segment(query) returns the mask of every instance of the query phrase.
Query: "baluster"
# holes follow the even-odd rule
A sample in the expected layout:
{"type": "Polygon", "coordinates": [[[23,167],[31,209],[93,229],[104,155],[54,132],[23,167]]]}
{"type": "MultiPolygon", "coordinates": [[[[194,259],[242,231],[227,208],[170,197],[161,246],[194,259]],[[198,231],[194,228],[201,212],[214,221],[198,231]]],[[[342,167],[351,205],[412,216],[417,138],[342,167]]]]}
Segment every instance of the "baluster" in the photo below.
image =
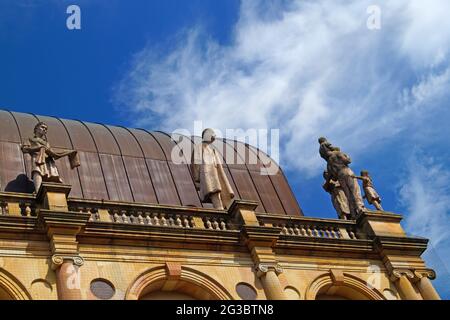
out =
{"type": "Polygon", "coordinates": [[[293,226],[289,226],[288,230],[289,234],[290,235],[294,235],[295,233],[293,228],[291,227],[293,226]]]}
{"type": "Polygon", "coordinates": [[[196,226],[195,221],[193,216],[192,215],[189,219],[189,225],[193,228],[197,227],[196,226]]]}
{"type": "Polygon", "coordinates": [[[220,226],[221,230],[225,230],[223,231],[227,230],[227,227],[225,221],[222,219],[221,218],[220,226]]]}
{"type": "Polygon", "coordinates": [[[314,235],[312,231],[312,227],[308,225],[306,226],[307,234],[308,236],[313,237],[314,235]]]}
{"type": "Polygon", "coordinates": [[[133,224],[139,224],[138,215],[139,214],[135,211],[130,211],[130,222],[133,224]]]}
{"type": "Polygon", "coordinates": [[[181,219],[179,215],[177,215],[176,218],[176,226],[179,227],[183,227],[183,224],[181,219]]]}
{"type": "Polygon", "coordinates": [[[352,228],[348,228],[347,231],[350,238],[351,239],[355,239],[356,237],[352,230],[350,229],[352,228]]]}
{"type": "Polygon", "coordinates": [[[30,217],[32,212],[31,205],[32,204],[26,203],[25,206],[25,215],[28,217],[30,217]]]}
{"type": "Polygon", "coordinates": [[[301,225],[300,228],[300,234],[303,236],[307,236],[306,230],[304,225],[301,225]]]}
{"type": "Polygon", "coordinates": [[[158,215],[159,214],[156,213],[152,214],[153,218],[153,223],[155,226],[159,226],[161,225],[160,222],[160,218],[159,220],[158,215]]]}
{"type": "Polygon", "coordinates": [[[219,228],[219,223],[218,223],[216,218],[213,218],[213,228],[214,230],[218,230],[219,228]]]}
{"type": "Polygon", "coordinates": [[[160,217],[160,224],[163,226],[168,226],[167,219],[165,218],[165,214],[161,214],[160,217]]]}
{"type": "Polygon", "coordinates": [[[89,220],[87,221],[92,222],[94,221],[94,218],[92,212],[90,208],[86,208],[86,212],[84,212],[89,214],[89,220]]]}
{"type": "Polygon", "coordinates": [[[173,227],[175,224],[175,222],[172,216],[169,216],[168,222],[168,226],[173,227]]]}
{"type": "Polygon", "coordinates": [[[282,229],[282,234],[286,234],[284,235],[288,234],[288,229],[287,229],[285,224],[283,224],[281,225],[282,229]]]}
{"type": "Polygon", "coordinates": [[[294,234],[297,235],[301,235],[301,232],[298,226],[299,225],[294,225],[294,234]]]}
{"type": "Polygon", "coordinates": [[[341,233],[339,228],[337,227],[335,227],[334,231],[336,235],[336,236],[338,239],[343,238],[343,237],[341,233]]]}
{"type": "Polygon", "coordinates": [[[118,210],[113,210],[113,214],[114,222],[116,223],[120,223],[121,221],[121,219],[118,213],[118,210]]]}
{"type": "Polygon", "coordinates": [[[151,214],[149,212],[145,212],[144,214],[145,216],[145,220],[148,226],[149,225],[153,225],[153,219],[151,218],[151,214]]]}
{"type": "Polygon", "coordinates": [[[190,224],[188,219],[187,216],[183,216],[183,226],[186,228],[190,228],[190,224]]]}
{"type": "Polygon", "coordinates": [[[6,215],[7,213],[7,203],[5,202],[0,202],[0,215],[6,215]]]}
{"type": "Polygon", "coordinates": [[[334,233],[334,228],[332,227],[328,227],[329,233],[330,233],[330,237],[335,239],[337,238],[335,232],[334,233]]]}
{"type": "Polygon", "coordinates": [[[213,229],[212,224],[209,218],[205,217],[204,220],[205,224],[205,228],[208,229],[212,230],[213,229]]]}
{"type": "Polygon", "coordinates": [[[123,210],[121,211],[122,215],[122,222],[125,224],[129,224],[129,222],[126,212],[127,214],[126,210],[123,210]]]}
{"type": "Polygon", "coordinates": [[[137,220],[138,220],[138,224],[142,225],[146,224],[144,222],[144,218],[142,216],[142,212],[140,211],[137,212],[138,217],[137,220]]]}

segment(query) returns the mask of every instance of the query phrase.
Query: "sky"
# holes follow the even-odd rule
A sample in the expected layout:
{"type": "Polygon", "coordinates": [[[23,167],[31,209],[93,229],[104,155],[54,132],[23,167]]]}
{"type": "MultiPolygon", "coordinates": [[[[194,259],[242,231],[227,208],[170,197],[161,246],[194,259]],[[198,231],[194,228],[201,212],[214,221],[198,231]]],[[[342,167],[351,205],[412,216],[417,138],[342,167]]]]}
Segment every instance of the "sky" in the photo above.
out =
{"type": "Polygon", "coordinates": [[[65,118],[166,131],[185,128],[192,132],[194,121],[202,121],[204,126],[223,130],[230,128],[280,130],[280,163],[306,216],[336,218],[329,196],[322,189],[322,174],[325,164],[318,154],[317,137],[324,136],[351,156],[353,171],[369,170],[387,211],[404,214],[403,226],[409,234],[431,239],[424,257],[429,266],[436,270],[438,278],[434,283],[443,298],[450,298],[450,185],[450,149],[448,120],[450,116],[450,2],[446,0],[370,0],[297,0],[193,0],[135,1],[104,0],[1,0],[0,8],[0,108],[65,118]],[[77,4],[81,11],[81,30],[69,30],[66,25],[68,5],[77,4]],[[375,4],[376,14],[367,8],[375,4]]]}

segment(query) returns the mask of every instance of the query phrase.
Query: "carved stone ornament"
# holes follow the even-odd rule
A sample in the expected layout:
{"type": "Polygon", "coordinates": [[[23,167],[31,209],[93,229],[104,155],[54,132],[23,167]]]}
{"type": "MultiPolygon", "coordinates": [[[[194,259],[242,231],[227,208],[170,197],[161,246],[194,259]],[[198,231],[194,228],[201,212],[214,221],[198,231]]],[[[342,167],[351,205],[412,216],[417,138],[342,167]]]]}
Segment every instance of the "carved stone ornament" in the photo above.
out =
{"type": "Polygon", "coordinates": [[[414,270],[414,273],[416,281],[420,281],[420,279],[425,278],[429,278],[427,279],[433,280],[436,278],[436,274],[434,270],[430,269],[416,269],[418,270],[414,270]]]}
{"type": "Polygon", "coordinates": [[[275,271],[277,275],[278,275],[284,272],[283,271],[282,267],[278,264],[267,264],[261,263],[257,265],[256,264],[255,270],[257,274],[258,278],[266,274],[271,269],[275,271]]]}
{"type": "Polygon", "coordinates": [[[80,267],[84,264],[84,260],[82,257],[78,256],[65,256],[56,254],[52,256],[52,269],[54,270],[58,268],[66,261],[72,261],[74,265],[80,267]]]}
{"type": "Polygon", "coordinates": [[[414,279],[415,276],[413,271],[408,269],[394,269],[392,272],[391,277],[391,281],[395,281],[399,279],[403,276],[405,276],[410,279],[414,279]]]}

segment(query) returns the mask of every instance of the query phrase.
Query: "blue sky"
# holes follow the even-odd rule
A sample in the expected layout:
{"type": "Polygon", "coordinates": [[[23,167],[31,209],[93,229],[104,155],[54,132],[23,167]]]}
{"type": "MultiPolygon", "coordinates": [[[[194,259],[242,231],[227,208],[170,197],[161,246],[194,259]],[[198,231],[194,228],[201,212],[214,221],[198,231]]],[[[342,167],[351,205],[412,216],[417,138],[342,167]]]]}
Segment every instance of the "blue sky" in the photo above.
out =
{"type": "Polygon", "coordinates": [[[2,0],[0,4],[0,107],[19,111],[157,130],[192,129],[193,121],[202,120],[205,126],[219,128],[279,128],[281,135],[281,163],[305,213],[310,216],[335,217],[328,195],[321,189],[324,164],[317,154],[317,137],[324,135],[352,156],[354,172],[369,169],[387,210],[405,214],[404,227],[409,233],[432,239],[425,258],[438,274],[436,285],[443,297],[449,298],[450,210],[450,149],[448,120],[450,116],[450,21],[447,17],[450,5],[447,0],[415,1],[280,1],[194,0],[136,1],[100,0],[96,1],[2,0]],[[66,8],[71,3],[81,7],[81,30],[70,31],[66,27],[66,8]],[[368,6],[375,3],[381,8],[381,30],[369,30],[366,25],[368,6]]]}

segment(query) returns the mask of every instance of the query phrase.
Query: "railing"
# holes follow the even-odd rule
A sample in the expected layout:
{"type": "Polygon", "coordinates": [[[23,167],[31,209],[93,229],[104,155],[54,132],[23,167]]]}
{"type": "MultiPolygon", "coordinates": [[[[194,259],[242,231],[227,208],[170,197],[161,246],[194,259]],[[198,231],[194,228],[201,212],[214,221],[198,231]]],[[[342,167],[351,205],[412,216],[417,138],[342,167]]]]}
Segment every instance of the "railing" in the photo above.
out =
{"type": "Polygon", "coordinates": [[[10,215],[31,217],[37,215],[36,205],[34,196],[30,195],[21,195],[4,193],[0,193],[0,216],[5,216],[10,215]]]}
{"type": "Polygon", "coordinates": [[[281,234],[283,235],[314,238],[339,239],[357,239],[356,224],[354,221],[337,220],[302,217],[290,217],[270,215],[258,214],[258,219],[262,225],[277,227],[281,228],[281,234]]]}
{"type": "Polygon", "coordinates": [[[186,208],[156,205],[143,205],[131,203],[129,204],[107,201],[89,201],[73,199],[69,201],[69,211],[90,213],[91,217],[90,221],[100,221],[121,224],[148,225],[146,226],[181,228],[191,229],[196,228],[225,231],[234,229],[233,225],[230,221],[230,216],[226,213],[209,209],[192,208],[186,207],[186,208]]]}
{"type": "MultiPolygon", "coordinates": [[[[240,226],[235,224],[228,213],[212,209],[171,206],[153,205],[107,201],[100,201],[68,198],[69,211],[90,213],[90,222],[102,222],[118,224],[128,224],[155,227],[181,228],[188,229],[203,229],[219,231],[239,230],[240,226]]],[[[282,216],[270,214],[256,214],[261,225],[281,228],[281,235],[285,236],[330,239],[353,239],[364,238],[363,234],[356,232],[356,222],[343,220],[282,216]]],[[[38,211],[34,195],[27,195],[7,193],[0,193],[0,216],[6,216],[11,215],[29,217],[36,216],[38,211]]]]}

